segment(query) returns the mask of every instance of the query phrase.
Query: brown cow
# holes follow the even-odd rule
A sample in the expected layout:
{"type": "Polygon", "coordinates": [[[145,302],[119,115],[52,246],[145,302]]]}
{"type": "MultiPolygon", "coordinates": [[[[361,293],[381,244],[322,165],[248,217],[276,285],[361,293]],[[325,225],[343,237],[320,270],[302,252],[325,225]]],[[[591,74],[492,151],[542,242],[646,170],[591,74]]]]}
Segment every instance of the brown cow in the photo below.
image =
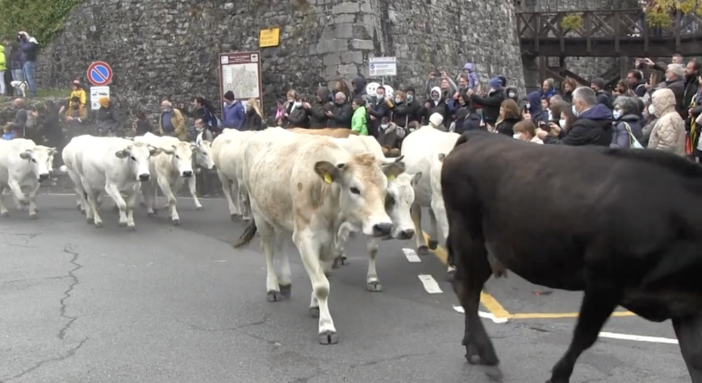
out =
{"type": "Polygon", "coordinates": [[[295,133],[299,133],[320,136],[326,136],[336,138],[347,138],[352,135],[357,135],[359,134],[349,129],[343,128],[327,128],[317,129],[295,128],[287,129],[287,130],[295,133]]]}

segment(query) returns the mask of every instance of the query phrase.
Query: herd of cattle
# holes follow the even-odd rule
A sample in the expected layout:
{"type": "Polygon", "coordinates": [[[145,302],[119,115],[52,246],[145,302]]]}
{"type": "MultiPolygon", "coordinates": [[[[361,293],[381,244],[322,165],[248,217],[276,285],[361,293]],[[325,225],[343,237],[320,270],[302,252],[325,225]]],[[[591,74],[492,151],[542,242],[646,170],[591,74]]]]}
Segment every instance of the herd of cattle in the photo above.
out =
{"type": "MultiPolygon", "coordinates": [[[[374,292],[382,289],[374,264],[379,240],[416,238],[418,254],[425,255],[440,242],[447,244],[454,290],[465,310],[464,346],[469,363],[484,364],[492,378],[501,379],[499,360],[478,314],[481,289],[490,276],[505,276],[508,269],[534,283],[554,288],[586,292],[570,348],[552,370],[551,383],[567,383],[580,354],[594,344],[609,315],[620,305],[646,319],[659,322],[671,319],[693,383],[702,383],[702,285],[697,281],[702,273],[702,210],[697,200],[702,194],[702,167],[670,154],[649,150],[624,150],[536,145],[496,134],[477,132],[460,135],[425,126],[405,138],[399,158],[386,158],[375,138],[352,135],[342,138],[271,128],[258,132],[227,130],[212,142],[190,143],[149,134],[131,139],[85,136],[74,137],[61,153],[66,171],[75,184],[77,206],[96,227],[102,227],[99,211],[103,189],[117,204],[120,225],[135,229],[134,210],[142,194],[148,214],[154,214],[157,188],[164,194],[172,223],[179,224],[175,193],[187,182],[197,208],[202,208],[195,194],[195,166],[217,170],[232,218],[241,216],[248,225],[235,247],[244,247],[259,234],[267,268],[266,287],[269,302],[291,298],[291,274],[285,242],[291,239],[299,252],[313,287],[309,311],[319,319],[318,338],[323,345],[339,342],[328,304],[330,286],[327,276],[345,258],[344,245],[352,231],[367,235],[369,255],[367,289],[374,292]],[[421,226],[421,208],[429,208],[431,227],[427,244],[421,226]]],[[[0,194],[9,188],[18,206],[27,205],[30,217],[37,218],[35,198],[42,181],[49,178],[56,150],[24,139],[0,141],[0,194]]],[[[9,215],[0,195],[0,215],[9,215]]]]}

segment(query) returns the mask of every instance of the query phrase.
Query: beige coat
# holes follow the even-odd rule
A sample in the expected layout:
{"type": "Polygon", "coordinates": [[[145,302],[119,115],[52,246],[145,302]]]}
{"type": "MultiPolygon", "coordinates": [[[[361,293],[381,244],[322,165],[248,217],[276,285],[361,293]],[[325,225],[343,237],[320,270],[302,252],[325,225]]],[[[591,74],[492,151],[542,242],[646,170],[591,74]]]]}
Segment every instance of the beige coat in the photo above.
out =
{"type": "Polygon", "coordinates": [[[677,112],[675,107],[676,103],[675,96],[670,89],[664,88],[654,92],[652,96],[652,103],[655,114],[658,118],[651,133],[648,146],[649,149],[654,149],[661,150],[681,156],[685,157],[685,137],[686,133],[685,129],[684,122],[677,112]]]}

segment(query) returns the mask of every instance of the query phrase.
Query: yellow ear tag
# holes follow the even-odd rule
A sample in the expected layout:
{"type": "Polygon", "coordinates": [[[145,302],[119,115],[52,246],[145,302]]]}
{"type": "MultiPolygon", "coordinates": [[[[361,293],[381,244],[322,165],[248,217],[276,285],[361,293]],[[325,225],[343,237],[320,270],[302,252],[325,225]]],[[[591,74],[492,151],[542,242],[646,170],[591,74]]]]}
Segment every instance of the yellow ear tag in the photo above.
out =
{"type": "Polygon", "coordinates": [[[330,184],[334,181],[333,180],[330,174],[325,174],[324,177],[324,181],[329,184],[330,184]]]}
{"type": "Polygon", "coordinates": [[[391,175],[387,177],[388,181],[388,182],[392,182],[397,178],[393,175],[391,175]]]}

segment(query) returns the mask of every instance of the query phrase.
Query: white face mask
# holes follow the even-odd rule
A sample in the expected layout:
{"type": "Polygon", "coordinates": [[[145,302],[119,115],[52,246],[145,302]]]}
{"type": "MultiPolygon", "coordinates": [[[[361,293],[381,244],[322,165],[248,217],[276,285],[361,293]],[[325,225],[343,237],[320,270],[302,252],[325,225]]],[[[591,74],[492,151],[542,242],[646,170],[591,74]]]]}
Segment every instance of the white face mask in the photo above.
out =
{"type": "Polygon", "coordinates": [[[521,140],[522,138],[521,139],[521,134],[517,133],[518,134],[514,134],[513,137],[515,139],[521,140]]]}
{"type": "Polygon", "coordinates": [[[561,128],[565,128],[566,124],[566,119],[560,119],[559,124],[561,128]]]}
{"type": "Polygon", "coordinates": [[[303,102],[296,102],[295,101],[294,106],[297,108],[301,107],[302,103],[303,102]]]}
{"type": "Polygon", "coordinates": [[[652,104],[648,106],[648,113],[651,115],[655,115],[655,110],[653,105],[652,104]]]}
{"type": "Polygon", "coordinates": [[[530,104],[526,104],[526,109],[530,109],[530,104]]]}
{"type": "Polygon", "coordinates": [[[386,124],[381,124],[381,128],[384,130],[387,129],[388,125],[386,124]]]}
{"type": "Polygon", "coordinates": [[[621,111],[619,110],[615,110],[614,109],[613,114],[614,119],[619,119],[621,116],[621,111]]]}
{"type": "Polygon", "coordinates": [[[514,93],[508,93],[508,97],[511,98],[515,98],[516,96],[516,94],[514,93]]]}

